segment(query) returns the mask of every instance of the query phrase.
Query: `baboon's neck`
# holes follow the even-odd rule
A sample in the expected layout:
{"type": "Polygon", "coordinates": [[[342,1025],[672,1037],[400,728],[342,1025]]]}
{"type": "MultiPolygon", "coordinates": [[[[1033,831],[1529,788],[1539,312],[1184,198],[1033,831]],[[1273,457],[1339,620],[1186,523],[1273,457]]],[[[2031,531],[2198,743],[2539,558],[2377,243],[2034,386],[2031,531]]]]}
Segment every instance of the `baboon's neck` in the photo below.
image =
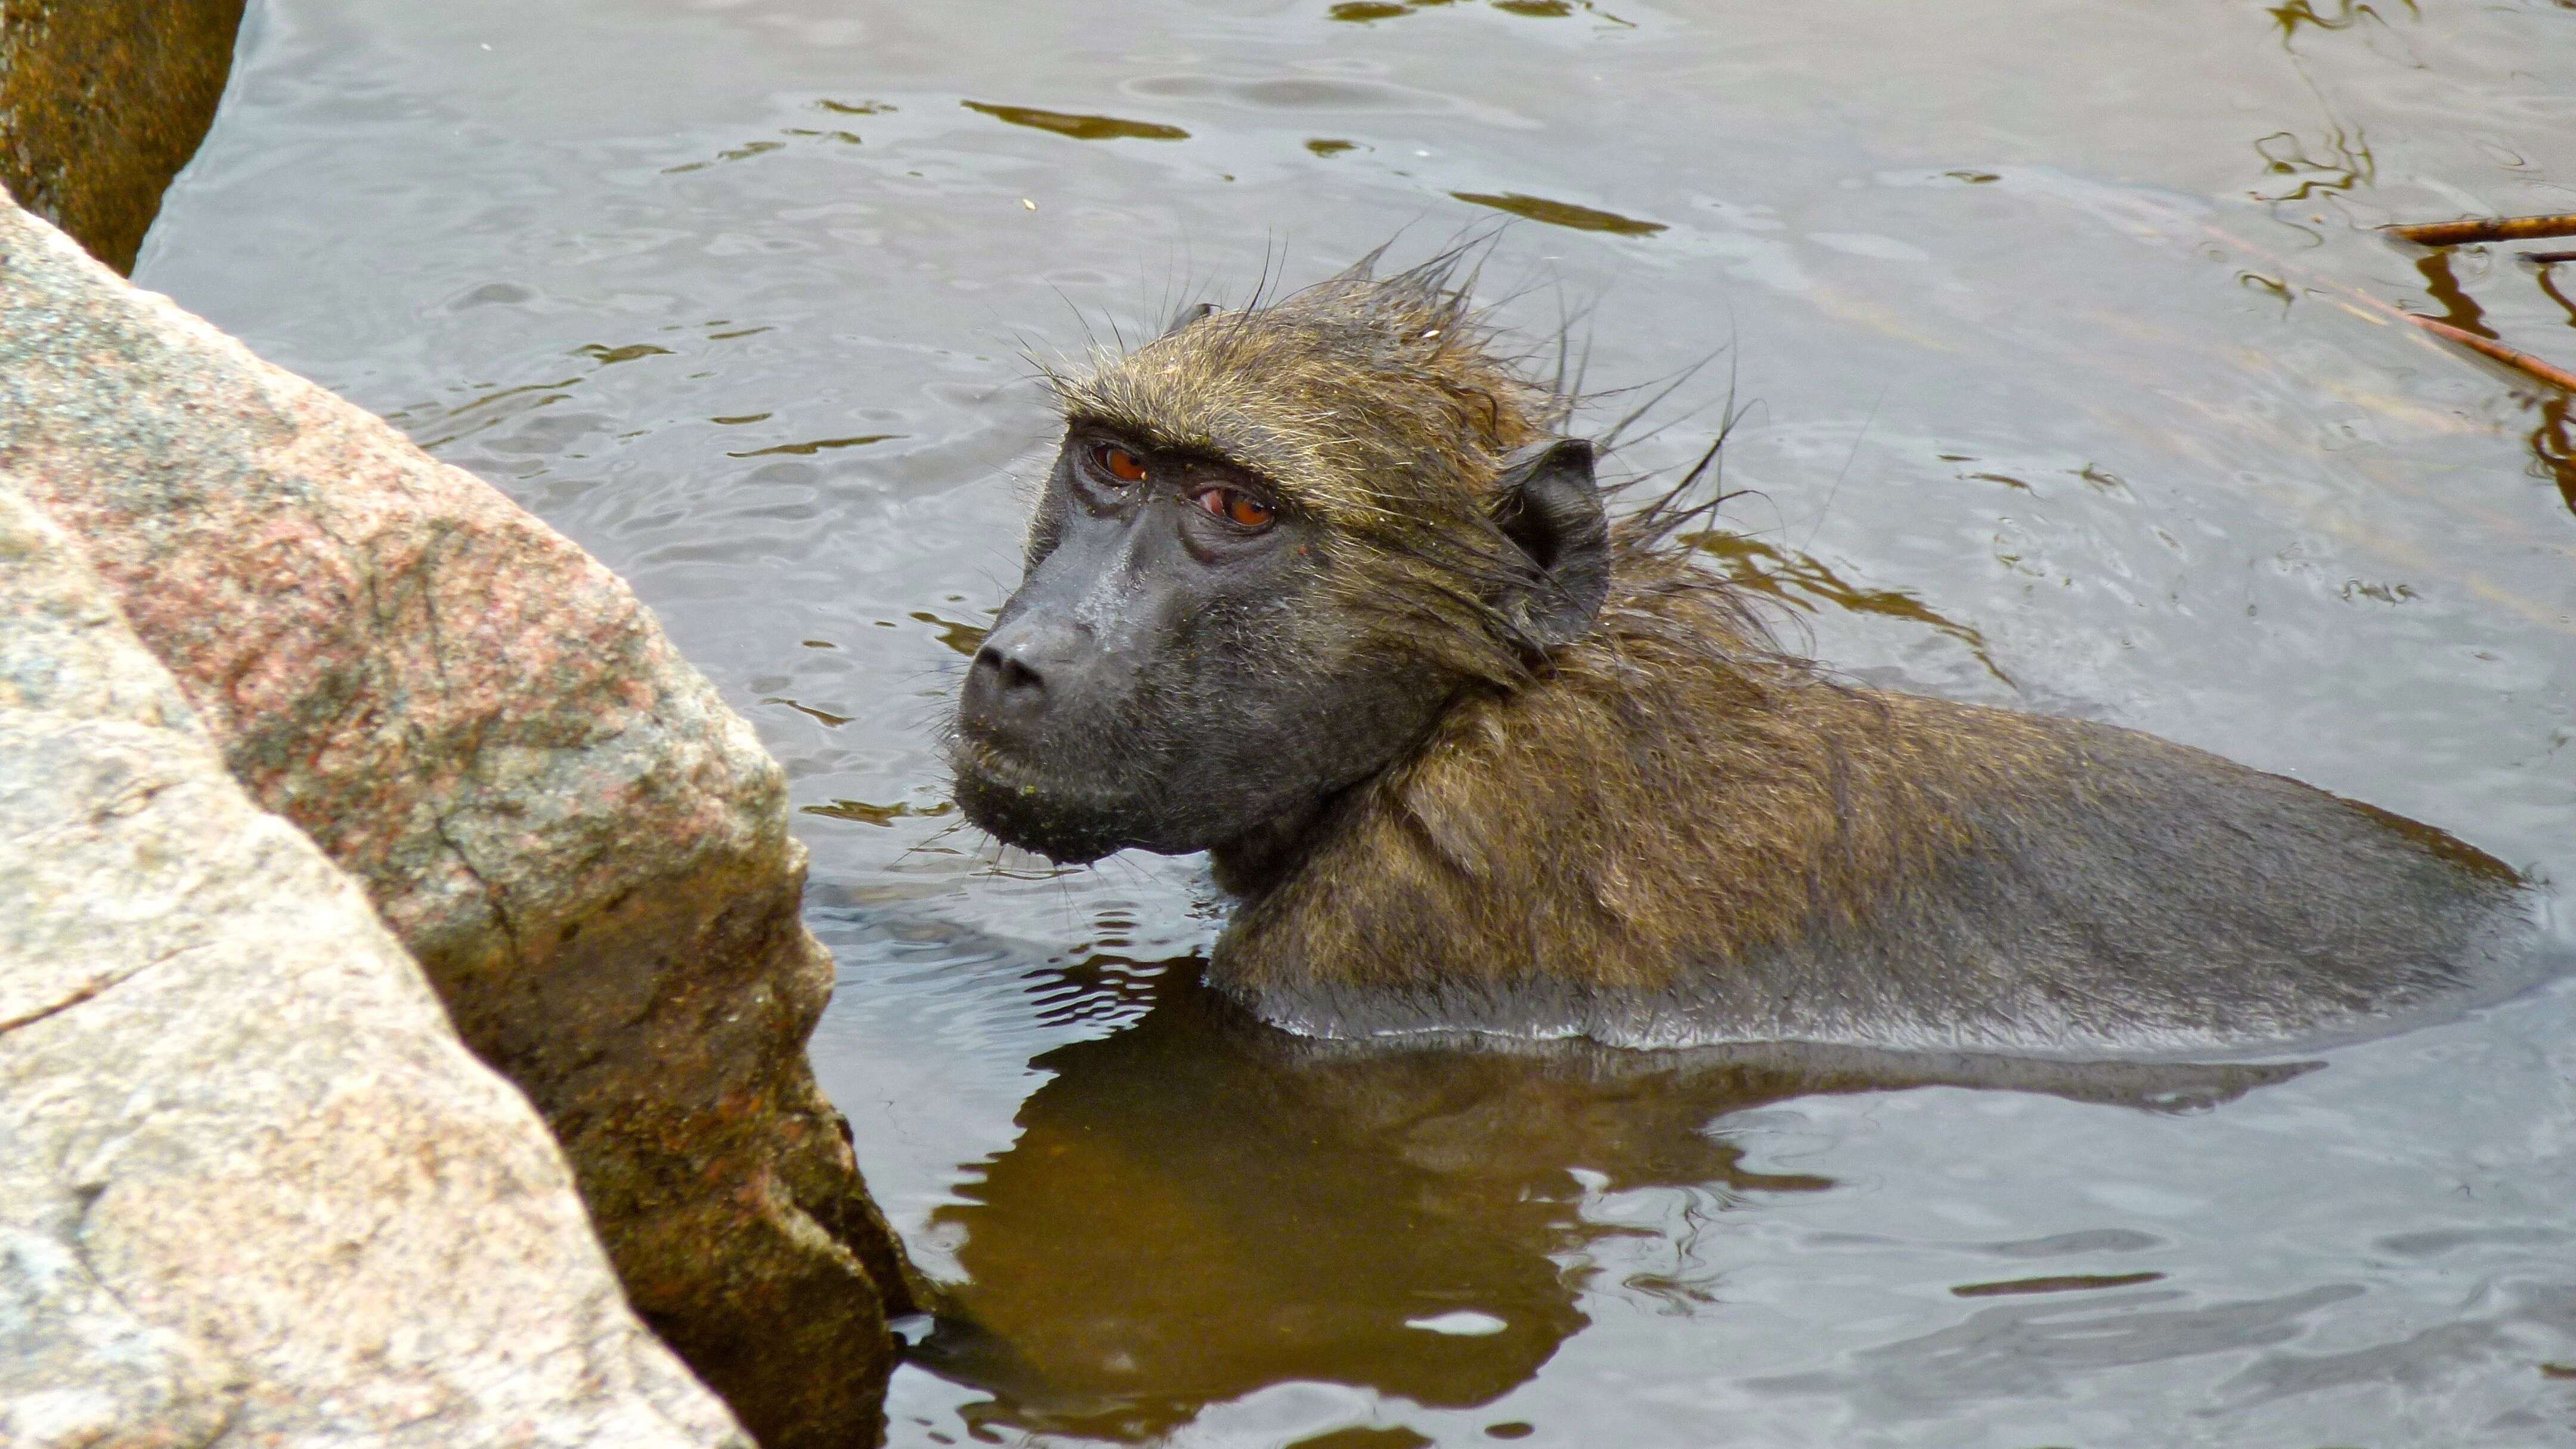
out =
{"type": "Polygon", "coordinates": [[[1784,866],[1839,830],[1833,717],[1868,708],[1853,696],[1810,683],[1801,664],[1778,660],[1742,637],[1730,601],[1706,587],[1674,588],[1663,575],[1623,581],[1592,637],[1565,651],[1517,690],[1468,687],[1454,696],[1418,742],[1381,772],[1212,851],[1217,882],[1253,911],[1280,890],[1344,889],[1346,874],[1389,862],[1440,880],[1433,896],[1464,888],[1457,904],[1481,917],[1530,905],[1538,894],[1594,896],[1603,882],[1635,877],[1620,861],[1644,834],[1673,832],[1675,803],[1688,799],[1708,818],[1678,827],[1731,855],[1752,853],[1784,866]],[[1487,887],[1514,881],[1514,905],[1496,905],[1487,887]]]}
{"type": "Polygon", "coordinates": [[[1405,771],[1438,736],[1446,719],[1454,713],[1462,695],[1479,687],[1469,686],[1445,702],[1429,726],[1384,767],[1355,782],[1312,799],[1227,842],[1211,848],[1209,854],[1215,882],[1226,893],[1244,901],[1258,900],[1295,873],[1315,850],[1335,833],[1337,822],[1364,805],[1385,781],[1405,771]]]}
{"type": "Polygon", "coordinates": [[[1243,900],[1220,954],[1221,973],[1258,990],[1292,983],[1336,992],[1517,991],[1535,979],[1562,975],[1570,989],[1665,990],[1689,964],[1797,935],[1814,904],[1809,885],[1842,836],[1842,751],[1861,730],[1838,717],[1867,704],[1735,648],[1724,612],[1681,593],[1615,598],[1596,632],[1519,689],[1462,694],[1409,757],[1293,824],[1283,823],[1217,853],[1218,882],[1243,900]]]}
{"type": "Polygon", "coordinates": [[[1320,823],[1355,789],[1365,789],[1369,782],[1308,802],[1210,850],[1210,860],[1216,885],[1230,895],[1247,900],[1265,896],[1303,861],[1314,845],[1320,823]]]}

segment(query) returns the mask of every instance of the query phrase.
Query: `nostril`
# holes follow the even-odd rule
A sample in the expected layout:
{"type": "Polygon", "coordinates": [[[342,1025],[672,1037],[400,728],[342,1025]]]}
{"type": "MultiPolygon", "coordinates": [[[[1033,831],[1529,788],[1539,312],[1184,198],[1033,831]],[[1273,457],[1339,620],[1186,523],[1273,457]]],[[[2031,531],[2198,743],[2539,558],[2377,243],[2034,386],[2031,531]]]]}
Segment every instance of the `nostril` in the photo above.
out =
{"type": "Polygon", "coordinates": [[[985,695],[994,703],[1023,701],[1044,692],[1043,676],[1009,648],[987,643],[978,650],[970,665],[969,693],[985,695]]]}
{"type": "Polygon", "coordinates": [[[1026,692],[1042,692],[1044,685],[1042,675],[1015,656],[1003,655],[999,662],[1000,685],[1006,694],[1026,692]]]}
{"type": "Polygon", "coordinates": [[[983,744],[1007,749],[1036,750],[1088,692],[1093,652],[1080,628],[1053,621],[1021,618],[1007,623],[980,644],[973,656],[959,703],[959,725],[983,744]]]}

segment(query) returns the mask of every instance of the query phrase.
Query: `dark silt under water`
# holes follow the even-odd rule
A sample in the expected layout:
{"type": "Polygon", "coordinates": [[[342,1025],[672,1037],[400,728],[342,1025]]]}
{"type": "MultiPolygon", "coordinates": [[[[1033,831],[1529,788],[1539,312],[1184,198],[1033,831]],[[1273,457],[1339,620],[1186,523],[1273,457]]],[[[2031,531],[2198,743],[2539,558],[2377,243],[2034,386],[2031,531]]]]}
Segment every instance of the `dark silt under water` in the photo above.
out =
{"type": "Polygon", "coordinates": [[[941,1334],[892,1386],[892,1444],[1151,1439],[1190,1445],[2126,1446],[2576,1445],[2576,978],[2438,1026],[2295,1058],[2322,1066],[1971,1088],[1939,1062],[1911,1090],[1843,1061],[1319,1050],[1232,1018],[1196,982],[1222,911],[1199,861],[1132,857],[1059,873],[957,828],[932,734],[982,626],[1016,577],[1021,502],[1053,439],[1028,361],[1151,328],[1180,298],[1313,279],[1396,234],[1398,258],[1501,221],[1486,284],[1533,331],[1575,314],[1599,388],[1647,384],[1723,348],[1629,465],[1686,462],[1733,390],[1748,410],[1727,453],[1737,539],[1711,550],[1831,661],[1868,682],[2143,727],[2445,827],[2548,883],[2576,879],[2576,431],[2570,403],[2390,320],[2395,303],[2576,366],[2576,264],[2531,265],[2528,244],[2426,254],[2371,234],[2382,221],[2576,210],[2576,12],[2553,0],[1595,6],[1561,1],[1087,5],[255,0],[226,107],[148,241],[137,277],[493,481],[626,575],[787,765],[842,988],[813,1046],[881,1202],[981,1328],[941,1334]]]}

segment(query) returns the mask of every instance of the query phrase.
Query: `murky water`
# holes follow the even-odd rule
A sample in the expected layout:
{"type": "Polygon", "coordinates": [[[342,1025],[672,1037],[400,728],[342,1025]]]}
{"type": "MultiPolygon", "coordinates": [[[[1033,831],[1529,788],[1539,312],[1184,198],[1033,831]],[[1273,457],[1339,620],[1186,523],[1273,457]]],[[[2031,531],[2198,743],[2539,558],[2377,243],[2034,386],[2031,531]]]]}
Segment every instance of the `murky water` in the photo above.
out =
{"type": "Polygon", "coordinates": [[[1187,1445],[2371,1446],[2576,1444],[2576,990],[2564,983],[2464,1021],[2325,1054],[2321,1070],[1881,1090],[1848,1062],[1317,1054],[1228,1016],[1195,982],[1220,911],[1198,862],[1132,858],[1058,875],[957,831],[928,730],[1015,569],[1021,487],[1052,440],[1025,360],[1153,324],[1181,294],[1316,277],[1400,231],[1399,254],[1509,217],[1486,279],[1537,330],[1577,317],[1596,386],[1637,386],[1727,348],[1675,401],[1703,414],[1626,455],[1638,467],[1681,459],[1732,389],[1751,409],[1727,462],[1745,540],[1718,561],[1784,604],[1824,655],[1871,681],[2145,727],[2435,822],[2548,879],[2576,876],[2576,435],[2568,407],[2387,317],[2393,302],[2576,365],[2576,265],[2532,266],[2515,246],[2424,256],[2368,234],[2381,221],[2576,209],[2576,11],[2548,0],[1734,5],[965,3],[259,0],[224,115],[151,236],[138,277],[494,481],[625,573],[789,765],[814,859],[813,918],[843,970],[815,1055],[895,1221],[983,1323],[896,1379],[894,1444],[1170,1436],[1187,1445]]]}

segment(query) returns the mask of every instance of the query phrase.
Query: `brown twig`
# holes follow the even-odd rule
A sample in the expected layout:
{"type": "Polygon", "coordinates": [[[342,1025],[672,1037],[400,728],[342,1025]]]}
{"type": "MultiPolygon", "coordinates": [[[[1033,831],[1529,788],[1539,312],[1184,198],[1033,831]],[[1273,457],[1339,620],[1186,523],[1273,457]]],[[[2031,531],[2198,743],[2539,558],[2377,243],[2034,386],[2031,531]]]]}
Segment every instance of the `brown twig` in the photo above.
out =
{"type": "Polygon", "coordinates": [[[2506,366],[2576,395],[2576,375],[2544,360],[2440,320],[2416,314],[2322,276],[2205,221],[2199,224],[2204,233],[2230,246],[2265,260],[2285,275],[2299,277],[2305,284],[2339,296],[2347,310],[2365,318],[2403,319],[2443,339],[2465,346],[2506,366]]]}
{"type": "Polygon", "coordinates": [[[2576,251],[2534,251],[2519,254],[2524,261],[2543,266],[2557,263],[2576,262],[2576,251]]]}
{"type": "Polygon", "coordinates": [[[2419,245],[2438,247],[2501,241],[2520,241],[2576,235],[2576,213],[2508,218],[2472,218],[2453,222],[2386,226],[2379,229],[2419,245]]]}
{"type": "Polygon", "coordinates": [[[2440,337],[2478,352],[2493,360],[2576,395],[2576,374],[2496,341],[2438,320],[2411,313],[2400,313],[2418,326],[2440,337]]]}

